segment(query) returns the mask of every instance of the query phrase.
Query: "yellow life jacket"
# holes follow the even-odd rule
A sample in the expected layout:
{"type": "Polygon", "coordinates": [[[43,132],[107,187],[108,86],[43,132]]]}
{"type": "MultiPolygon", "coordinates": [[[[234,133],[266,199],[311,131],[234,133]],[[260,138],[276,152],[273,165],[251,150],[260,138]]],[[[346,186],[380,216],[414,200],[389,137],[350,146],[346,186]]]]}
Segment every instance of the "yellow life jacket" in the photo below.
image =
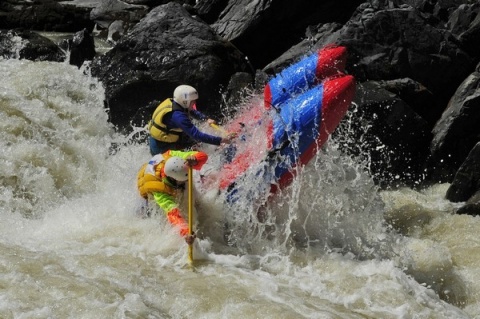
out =
{"type": "Polygon", "coordinates": [[[170,186],[163,182],[160,173],[163,167],[165,162],[168,157],[164,157],[162,161],[153,167],[154,176],[152,173],[152,167],[146,167],[152,163],[146,163],[142,166],[137,175],[137,186],[141,196],[146,199],[148,198],[148,194],[154,192],[160,192],[168,194],[174,196],[177,194],[176,189],[170,186]]]}
{"type": "Polygon", "coordinates": [[[158,141],[172,143],[177,142],[182,132],[181,128],[176,128],[168,129],[166,125],[162,122],[165,115],[173,110],[173,103],[171,99],[167,99],[160,103],[157,107],[154,112],[151,120],[150,120],[148,128],[151,136],[158,141]]]}

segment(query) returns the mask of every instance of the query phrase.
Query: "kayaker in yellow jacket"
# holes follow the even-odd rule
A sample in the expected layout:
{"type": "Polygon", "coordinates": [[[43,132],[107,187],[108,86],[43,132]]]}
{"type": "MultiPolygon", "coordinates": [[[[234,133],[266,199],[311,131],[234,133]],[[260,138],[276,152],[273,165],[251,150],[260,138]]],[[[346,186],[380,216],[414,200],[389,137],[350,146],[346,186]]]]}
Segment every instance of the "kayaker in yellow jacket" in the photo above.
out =
{"type": "Polygon", "coordinates": [[[206,143],[216,145],[223,143],[231,143],[236,136],[236,133],[229,133],[222,137],[208,134],[201,131],[193,124],[190,117],[207,122],[210,124],[215,124],[214,120],[209,118],[205,115],[196,109],[195,103],[199,96],[196,89],[188,85],[180,85],[174,90],[173,99],[169,98],[160,103],[155,110],[148,125],[150,151],[152,155],[160,154],[168,150],[174,149],[178,150],[187,148],[198,142],[206,143]]]}
{"type": "Polygon", "coordinates": [[[173,150],[156,155],[150,159],[150,161],[142,166],[137,176],[137,185],[141,196],[146,199],[154,199],[157,204],[166,214],[168,221],[173,225],[179,227],[181,236],[184,237],[189,244],[193,243],[195,236],[189,236],[188,222],[182,216],[177,203],[177,195],[184,190],[185,183],[188,179],[188,168],[190,165],[193,169],[200,170],[208,158],[208,154],[197,151],[188,151],[188,152],[173,150]]]}

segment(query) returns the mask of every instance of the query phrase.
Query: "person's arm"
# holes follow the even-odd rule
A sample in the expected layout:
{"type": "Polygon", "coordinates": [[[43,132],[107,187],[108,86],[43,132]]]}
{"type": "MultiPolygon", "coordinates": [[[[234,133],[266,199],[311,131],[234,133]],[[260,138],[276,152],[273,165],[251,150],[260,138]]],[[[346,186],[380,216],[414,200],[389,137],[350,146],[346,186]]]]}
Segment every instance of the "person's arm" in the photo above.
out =
{"type": "Polygon", "coordinates": [[[207,121],[209,118],[203,113],[197,110],[193,109],[189,111],[193,118],[194,118],[201,121],[207,121]]]}
{"type": "Polygon", "coordinates": [[[188,224],[184,218],[181,215],[180,211],[176,202],[175,201],[173,196],[163,193],[158,192],[154,192],[153,196],[158,206],[166,213],[167,219],[172,225],[180,228],[180,235],[183,237],[187,236],[189,232],[188,224]]]}
{"type": "Polygon", "coordinates": [[[197,128],[191,121],[185,113],[181,112],[172,112],[171,120],[176,126],[180,128],[189,136],[194,140],[209,144],[219,145],[225,140],[221,137],[208,134],[204,133],[197,129],[197,128]]]}
{"type": "Polygon", "coordinates": [[[196,105],[195,103],[192,107],[192,108],[190,111],[193,117],[198,120],[205,121],[210,125],[215,124],[217,124],[217,122],[213,119],[210,118],[206,115],[197,109],[196,105]]]}

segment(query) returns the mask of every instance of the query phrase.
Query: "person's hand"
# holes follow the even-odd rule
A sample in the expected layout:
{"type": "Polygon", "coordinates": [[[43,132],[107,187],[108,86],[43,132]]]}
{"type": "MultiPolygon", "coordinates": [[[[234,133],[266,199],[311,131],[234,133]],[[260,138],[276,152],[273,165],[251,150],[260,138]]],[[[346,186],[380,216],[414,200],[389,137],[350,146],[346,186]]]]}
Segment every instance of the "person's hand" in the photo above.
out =
{"type": "Polygon", "coordinates": [[[237,137],[237,133],[229,133],[224,137],[222,138],[221,142],[224,143],[230,143],[237,137]]]}
{"type": "Polygon", "coordinates": [[[211,118],[207,119],[207,123],[210,125],[214,124],[215,125],[218,123],[213,119],[209,119],[211,118]]]}
{"type": "Polygon", "coordinates": [[[196,235],[193,231],[191,235],[187,234],[185,237],[185,240],[188,245],[192,245],[196,237],[196,235]]]}
{"type": "Polygon", "coordinates": [[[198,162],[195,156],[191,155],[189,155],[186,159],[187,165],[191,167],[195,166],[199,163],[198,162]]]}

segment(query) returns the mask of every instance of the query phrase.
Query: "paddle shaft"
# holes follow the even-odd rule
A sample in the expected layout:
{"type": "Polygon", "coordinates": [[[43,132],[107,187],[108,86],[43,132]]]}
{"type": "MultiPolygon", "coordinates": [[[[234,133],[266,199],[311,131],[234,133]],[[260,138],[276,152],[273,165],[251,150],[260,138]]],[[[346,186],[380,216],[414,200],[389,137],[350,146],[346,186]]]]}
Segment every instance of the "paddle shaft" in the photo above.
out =
{"type": "Polygon", "coordinates": [[[226,136],[228,135],[228,132],[224,129],[216,124],[212,123],[211,122],[210,126],[220,132],[226,136]]]}
{"type": "MultiPolygon", "coordinates": [[[[193,233],[192,229],[193,227],[193,172],[192,167],[189,166],[188,173],[188,224],[189,235],[190,237],[193,233]]],[[[189,244],[188,247],[188,255],[189,263],[192,264],[193,262],[193,244],[189,244]]]]}

